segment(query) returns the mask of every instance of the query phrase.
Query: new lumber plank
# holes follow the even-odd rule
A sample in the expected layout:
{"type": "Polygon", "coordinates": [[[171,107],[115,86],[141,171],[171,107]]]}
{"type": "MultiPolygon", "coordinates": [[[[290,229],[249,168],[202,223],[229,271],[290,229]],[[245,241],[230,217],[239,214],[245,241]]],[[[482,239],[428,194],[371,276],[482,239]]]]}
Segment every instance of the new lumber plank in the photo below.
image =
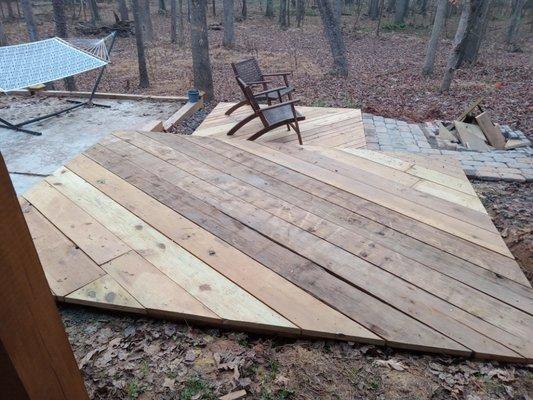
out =
{"type": "MultiPolygon", "coordinates": [[[[476,329],[489,335],[497,335],[498,340],[507,343],[507,332],[523,338],[533,331],[533,318],[505,304],[499,302],[489,297],[421,265],[405,260],[400,255],[393,253],[349,232],[342,232],[341,228],[280,200],[271,197],[257,189],[247,187],[243,182],[224,174],[225,165],[219,170],[215,168],[209,170],[200,161],[189,158],[181,159],[177,153],[161,147],[159,154],[170,163],[190,172],[196,176],[257,207],[254,214],[258,214],[265,210],[307,231],[312,231],[315,235],[331,242],[389,272],[395,274],[442,299],[492,324],[498,326],[502,329],[495,333],[493,327],[487,324],[477,324],[476,329]]],[[[509,345],[525,353],[533,353],[533,349],[528,349],[527,343],[517,341],[509,345]]],[[[146,149],[152,148],[146,141],[130,139],[131,142],[146,149]]],[[[476,325],[477,319],[463,312],[463,318],[470,325],[476,325]]],[[[184,146],[176,146],[181,152],[190,153],[189,148],[184,146]]],[[[200,154],[197,159],[205,160],[207,155],[211,162],[212,155],[200,154]]],[[[226,203],[232,200],[219,198],[226,203]]],[[[300,232],[299,237],[304,235],[300,232]]],[[[259,230],[257,226],[252,227],[259,230]]],[[[331,255],[331,251],[326,253],[331,255]]]]}
{"type": "Polygon", "coordinates": [[[23,200],[21,206],[35,246],[49,285],[55,296],[60,300],[64,300],[65,296],[96,279],[105,274],[101,268],[78,248],[41,214],[25,200],[23,200]]]}
{"type": "MultiPolygon", "coordinates": [[[[501,340],[506,340],[505,345],[510,346],[529,356],[533,351],[527,344],[515,343],[507,332],[500,331],[494,327],[450,304],[406,282],[387,272],[377,269],[367,262],[327,242],[321,240],[314,235],[298,228],[267,212],[221,190],[182,172],[185,169],[174,168],[159,158],[144,157],[136,153],[134,159],[136,163],[143,163],[143,159],[152,160],[159,176],[185,189],[198,198],[215,206],[225,213],[240,221],[244,221],[250,227],[275,240],[283,239],[286,246],[322,266],[335,275],[341,277],[351,284],[368,292],[409,315],[414,315],[418,319],[442,333],[473,350],[478,357],[499,357],[510,360],[519,360],[521,356],[489,338],[493,336],[501,340]],[[407,302],[401,295],[407,292],[412,294],[407,302]],[[475,329],[482,330],[487,336],[480,335],[475,329]],[[474,330],[468,324],[475,326],[474,330]]],[[[167,147],[158,153],[174,156],[167,147]]],[[[118,150],[120,143],[115,143],[109,147],[118,150]]],[[[143,151],[154,149],[143,143],[143,151]]],[[[181,165],[181,168],[194,169],[191,165],[181,165]]],[[[131,146],[124,142],[122,148],[131,146]]],[[[136,141],[130,138],[130,142],[136,141]]]]}
{"type": "MultiPolygon", "coordinates": [[[[251,154],[224,142],[209,138],[196,138],[192,136],[186,139],[208,148],[266,175],[291,185],[293,194],[296,190],[304,191],[329,203],[353,212],[347,215],[342,214],[338,221],[345,220],[362,229],[377,233],[373,236],[373,240],[389,239],[388,244],[405,242],[405,251],[411,256],[417,255],[418,249],[433,250],[424,252],[419,260],[433,261],[437,265],[455,265],[459,268],[469,268],[469,265],[462,262],[461,258],[486,270],[482,275],[488,275],[505,285],[505,280],[499,280],[502,275],[529,287],[529,283],[515,261],[507,257],[475,245],[456,237],[396,213],[381,208],[375,204],[345,192],[340,191],[316,179],[309,179],[304,175],[265,159],[259,159],[251,154]],[[434,251],[442,253],[435,259],[434,251]],[[443,259],[439,256],[448,257],[443,259]]],[[[307,203],[313,204],[308,198],[307,203]]],[[[175,140],[182,140],[180,136],[175,140]]]]}
{"type": "MultiPolygon", "coordinates": [[[[314,232],[330,223],[334,224],[326,240],[344,229],[354,232],[358,237],[342,237],[338,243],[341,248],[345,242],[355,246],[357,254],[364,254],[363,249],[371,243],[373,251],[380,251],[394,258],[400,257],[405,258],[405,263],[411,264],[413,260],[489,294],[517,308],[533,314],[533,291],[511,282],[505,282],[491,274],[483,274],[478,267],[474,267],[475,273],[470,272],[473,266],[466,263],[459,263],[451,256],[435,258],[435,263],[429,260],[433,255],[426,251],[418,253],[423,244],[397,234],[390,241],[384,236],[382,228],[375,228],[368,224],[361,228],[352,222],[359,217],[347,210],[330,203],[297,188],[276,180],[256,170],[247,168],[233,160],[230,154],[227,159],[218,153],[219,147],[208,148],[200,146],[206,140],[196,141],[181,137],[161,137],[153,136],[156,140],[186,155],[181,157],[179,153],[165,151],[162,157],[175,165],[204,163],[218,170],[210,179],[202,178],[216,185],[237,179],[265,192],[259,196],[259,201],[271,197],[271,205],[266,204],[263,208],[273,210],[270,212],[286,214],[294,220],[294,224],[303,223],[304,229],[314,232]],[[314,214],[299,215],[298,210],[291,209],[291,205],[279,201],[288,202],[314,214]],[[402,247],[398,244],[407,240],[406,245],[402,247]],[[224,172],[230,176],[224,177],[224,172]],[[317,217],[324,218],[320,221],[317,217]]],[[[235,194],[244,196],[246,192],[240,186],[235,194]]],[[[151,148],[147,143],[143,148],[151,148]]],[[[433,279],[426,276],[427,281],[433,279]]],[[[139,143],[144,143],[141,138],[139,143]]]]}
{"type": "Polygon", "coordinates": [[[208,322],[212,324],[222,324],[222,319],[146,260],[135,252],[131,251],[101,266],[103,270],[121,286],[146,309],[148,314],[190,320],[208,322]]]}
{"type": "Polygon", "coordinates": [[[500,129],[495,126],[492,122],[488,111],[486,111],[475,117],[477,123],[481,129],[488,141],[490,145],[491,145],[498,149],[505,149],[505,138],[502,133],[500,129]]]}
{"type": "Polygon", "coordinates": [[[145,308],[119,284],[110,276],[106,274],[79,289],[65,297],[65,301],[69,303],[79,304],[93,306],[97,305],[102,308],[107,309],[142,314],[146,314],[145,308]]]}
{"type": "Polygon", "coordinates": [[[334,337],[338,335],[348,338],[377,342],[381,341],[377,336],[323,303],[254,260],[182,216],[86,157],[80,156],[70,162],[67,167],[155,228],[224,275],[301,328],[303,333],[318,336],[334,337]]]}
{"type": "Polygon", "coordinates": [[[385,339],[387,344],[399,347],[437,352],[468,354],[468,350],[428,327],[340,280],[331,276],[318,266],[300,257],[275,243],[270,241],[260,234],[178,187],[154,174],[147,171],[130,162],[124,157],[101,155],[97,147],[87,150],[87,155],[108,169],[158,200],[206,229],[287,279],[319,298],[327,304],[353,319],[385,339]]]}
{"type": "Polygon", "coordinates": [[[111,231],[140,254],[220,317],[235,322],[239,322],[244,325],[273,326],[280,330],[297,330],[297,327],[276,313],[207,265],[173,242],[83,180],[65,168],[62,168],[46,180],[111,231]],[[243,307],[234,307],[240,303],[243,307]]]}
{"type": "Polygon", "coordinates": [[[100,265],[129,251],[130,249],[127,245],[80,208],[45,181],[41,181],[26,192],[23,196],[66,236],[79,247],[95,262],[100,265]]]}
{"type": "Polygon", "coordinates": [[[301,173],[317,178],[340,189],[358,196],[419,221],[499,253],[510,258],[514,258],[497,232],[491,232],[445,214],[437,213],[430,209],[404,199],[393,196],[381,190],[350,178],[338,175],[334,172],[306,162],[292,156],[249,141],[232,141],[232,145],[255,154],[301,173]]]}

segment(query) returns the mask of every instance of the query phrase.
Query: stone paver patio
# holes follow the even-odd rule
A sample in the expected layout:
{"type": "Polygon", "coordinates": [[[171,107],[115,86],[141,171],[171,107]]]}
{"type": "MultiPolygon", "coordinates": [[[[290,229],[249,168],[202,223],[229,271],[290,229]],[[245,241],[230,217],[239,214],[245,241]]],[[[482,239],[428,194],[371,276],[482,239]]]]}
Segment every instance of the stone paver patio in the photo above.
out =
{"type": "Polygon", "coordinates": [[[363,113],[363,122],[368,149],[392,152],[406,152],[441,155],[453,155],[460,161],[467,176],[476,179],[498,181],[533,182],[533,149],[528,147],[511,150],[496,150],[483,153],[472,151],[442,150],[431,145],[435,143],[433,131],[434,127],[433,123],[421,124],[410,124],[404,121],[363,113]]]}

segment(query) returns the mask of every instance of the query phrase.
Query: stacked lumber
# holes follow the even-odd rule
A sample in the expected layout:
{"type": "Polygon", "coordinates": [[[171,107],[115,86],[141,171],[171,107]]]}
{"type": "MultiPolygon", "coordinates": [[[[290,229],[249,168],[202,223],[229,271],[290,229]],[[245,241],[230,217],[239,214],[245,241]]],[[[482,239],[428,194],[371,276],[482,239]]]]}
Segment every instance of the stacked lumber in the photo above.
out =
{"type": "Polygon", "coordinates": [[[441,122],[437,123],[438,129],[437,139],[441,148],[457,149],[461,146],[469,150],[483,152],[495,149],[502,150],[508,150],[517,148],[530,146],[531,142],[527,138],[516,135],[512,132],[501,129],[499,125],[492,122],[489,112],[484,110],[481,106],[481,99],[477,99],[456,119],[452,122],[445,125],[441,122]]]}

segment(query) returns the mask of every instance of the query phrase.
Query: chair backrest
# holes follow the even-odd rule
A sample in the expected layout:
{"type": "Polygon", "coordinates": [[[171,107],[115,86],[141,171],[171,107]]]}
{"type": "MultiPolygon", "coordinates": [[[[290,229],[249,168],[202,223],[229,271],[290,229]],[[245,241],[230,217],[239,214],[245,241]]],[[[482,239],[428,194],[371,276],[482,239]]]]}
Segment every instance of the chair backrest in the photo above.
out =
{"type": "Polygon", "coordinates": [[[263,80],[263,76],[258,63],[254,57],[249,59],[243,60],[236,63],[231,64],[234,71],[235,75],[239,77],[246,83],[262,81],[263,80]]]}
{"type": "Polygon", "coordinates": [[[250,86],[246,84],[246,83],[240,76],[236,76],[236,78],[237,82],[243,93],[246,99],[249,103],[250,105],[256,113],[260,111],[260,107],[255,98],[252,90],[250,86]]]}

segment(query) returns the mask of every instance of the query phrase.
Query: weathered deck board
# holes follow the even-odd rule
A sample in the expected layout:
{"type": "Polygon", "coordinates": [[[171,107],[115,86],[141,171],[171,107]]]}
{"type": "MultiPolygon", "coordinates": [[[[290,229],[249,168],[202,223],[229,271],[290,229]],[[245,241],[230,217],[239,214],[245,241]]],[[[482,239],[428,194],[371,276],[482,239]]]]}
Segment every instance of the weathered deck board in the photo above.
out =
{"type": "MultiPolygon", "coordinates": [[[[494,359],[527,362],[533,360],[533,291],[468,185],[460,175],[446,177],[442,171],[431,169],[432,164],[372,153],[298,146],[292,137],[278,133],[265,142],[195,136],[189,137],[150,132],[118,132],[81,154],[28,194],[28,223],[33,233],[46,227],[62,245],[50,249],[41,243],[37,248],[52,288],[60,300],[119,310],[283,334],[339,338],[419,350],[494,359]],[[68,288],[53,273],[70,274],[63,264],[76,244],[80,248],[72,254],[93,266],[90,276],[81,275],[74,265],[68,288]],[[83,223],[91,227],[84,234],[83,223]],[[92,257],[103,263],[99,267],[92,257]]],[[[316,127],[307,134],[310,141],[329,138],[331,145],[344,141],[330,124],[345,111],[337,109],[325,119],[320,110],[310,109],[310,122],[316,117],[316,127]]],[[[224,125],[224,116],[214,114],[211,129],[224,125]]],[[[44,239],[42,234],[34,237],[36,244],[44,239]]]]}
{"type": "MultiPolygon", "coordinates": [[[[299,123],[304,143],[317,146],[360,148],[365,147],[366,143],[363,126],[361,110],[357,109],[314,107],[297,106],[297,110],[307,118],[299,123]]],[[[228,116],[224,113],[235,103],[219,103],[206,118],[193,134],[199,136],[213,136],[219,138],[224,138],[231,127],[251,113],[251,109],[245,106],[228,116]]],[[[287,127],[279,127],[256,140],[262,142],[292,144],[297,143],[297,135],[292,131],[287,131],[287,127]]],[[[233,135],[230,139],[240,139],[247,138],[262,128],[261,122],[258,120],[250,122],[233,135]]]]}

